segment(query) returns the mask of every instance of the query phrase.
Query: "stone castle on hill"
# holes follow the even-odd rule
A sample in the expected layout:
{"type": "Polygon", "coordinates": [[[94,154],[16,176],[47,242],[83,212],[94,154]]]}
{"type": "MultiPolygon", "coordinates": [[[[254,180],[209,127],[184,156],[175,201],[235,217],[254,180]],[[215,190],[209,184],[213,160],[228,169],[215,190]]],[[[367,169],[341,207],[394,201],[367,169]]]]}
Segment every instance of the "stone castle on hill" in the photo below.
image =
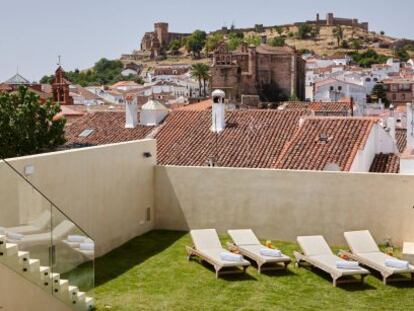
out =
{"type": "Polygon", "coordinates": [[[191,35],[187,33],[175,33],[169,32],[169,23],[159,22],[154,24],[154,31],[145,33],[141,41],[140,48],[141,52],[145,52],[150,53],[151,58],[157,58],[168,46],[171,42],[177,39],[181,39],[185,37],[191,35]]]}
{"type": "Polygon", "coordinates": [[[335,18],[334,13],[328,13],[325,20],[321,19],[320,20],[320,16],[319,12],[316,16],[316,20],[312,21],[307,21],[304,23],[315,24],[322,26],[334,26],[338,25],[343,26],[349,26],[361,28],[367,31],[369,30],[369,26],[368,22],[359,22],[359,20],[354,18],[353,19],[347,18],[342,18],[336,17],[335,18]]]}

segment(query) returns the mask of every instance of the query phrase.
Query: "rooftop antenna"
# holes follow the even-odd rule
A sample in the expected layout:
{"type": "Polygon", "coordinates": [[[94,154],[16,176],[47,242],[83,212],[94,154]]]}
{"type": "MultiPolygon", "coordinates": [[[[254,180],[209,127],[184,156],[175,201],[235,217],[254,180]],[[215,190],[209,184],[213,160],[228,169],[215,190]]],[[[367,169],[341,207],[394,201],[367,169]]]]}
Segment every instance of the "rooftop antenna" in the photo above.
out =
{"type": "Polygon", "coordinates": [[[16,69],[16,73],[19,74],[19,65],[17,65],[16,69]]]}

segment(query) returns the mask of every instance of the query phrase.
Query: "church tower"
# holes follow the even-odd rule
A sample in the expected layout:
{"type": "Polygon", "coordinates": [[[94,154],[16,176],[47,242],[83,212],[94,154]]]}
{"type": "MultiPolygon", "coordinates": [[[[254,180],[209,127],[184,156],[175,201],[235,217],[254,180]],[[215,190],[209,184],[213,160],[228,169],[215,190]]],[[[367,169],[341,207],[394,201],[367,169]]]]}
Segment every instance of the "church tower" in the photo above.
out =
{"type": "Polygon", "coordinates": [[[55,73],[55,77],[51,84],[52,85],[53,99],[54,102],[58,102],[62,105],[73,105],[73,98],[70,96],[69,91],[70,82],[66,79],[64,69],[59,65],[55,73]]]}

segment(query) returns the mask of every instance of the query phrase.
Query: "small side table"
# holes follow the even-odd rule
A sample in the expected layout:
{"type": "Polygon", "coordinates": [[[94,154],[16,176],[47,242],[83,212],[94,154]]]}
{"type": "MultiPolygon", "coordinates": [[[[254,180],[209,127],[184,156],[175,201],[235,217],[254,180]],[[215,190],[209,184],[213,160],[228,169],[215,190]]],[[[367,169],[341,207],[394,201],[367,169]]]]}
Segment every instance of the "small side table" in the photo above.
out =
{"type": "Polygon", "coordinates": [[[410,264],[414,265],[414,242],[404,242],[403,247],[402,254],[403,252],[403,259],[409,261],[410,263],[410,264]]]}

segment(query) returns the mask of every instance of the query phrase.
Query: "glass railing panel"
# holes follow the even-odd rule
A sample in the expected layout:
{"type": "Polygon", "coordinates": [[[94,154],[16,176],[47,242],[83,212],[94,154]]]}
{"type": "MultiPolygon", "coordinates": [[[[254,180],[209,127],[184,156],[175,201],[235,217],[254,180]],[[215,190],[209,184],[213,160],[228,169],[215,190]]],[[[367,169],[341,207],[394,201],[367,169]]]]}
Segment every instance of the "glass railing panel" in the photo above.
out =
{"type": "Polygon", "coordinates": [[[93,240],[79,227],[75,223],[70,220],[60,211],[55,208],[52,211],[52,242],[54,251],[52,268],[54,273],[59,273],[61,279],[68,280],[71,286],[76,286],[80,292],[84,292],[89,298],[93,298],[95,245],[93,240]]]}
{"type": "Polygon", "coordinates": [[[2,242],[8,245],[7,250],[3,244],[0,258],[0,262],[47,291],[52,291],[51,285],[48,279],[48,267],[50,267],[52,250],[51,224],[52,212],[52,204],[30,184],[10,167],[4,163],[0,162],[0,173],[2,177],[0,181],[0,236],[4,237],[2,242]],[[18,246],[13,248],[13,244],[18,246]]]}

